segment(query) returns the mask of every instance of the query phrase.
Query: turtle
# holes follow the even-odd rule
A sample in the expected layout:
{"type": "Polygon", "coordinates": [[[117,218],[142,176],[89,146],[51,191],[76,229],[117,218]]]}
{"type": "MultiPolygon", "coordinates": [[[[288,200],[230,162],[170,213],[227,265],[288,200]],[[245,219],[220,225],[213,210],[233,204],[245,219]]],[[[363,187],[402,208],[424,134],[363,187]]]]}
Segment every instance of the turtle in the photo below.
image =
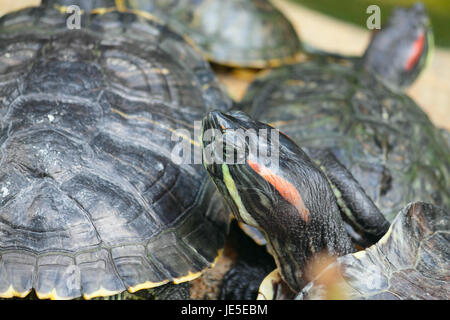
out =
{"type": "Polygon", "coordinates": [[[148,12],[162,20],[179,33],[187,36],[199,47],[207,59],[217,64],[237,68],[255,68],[259,69],[276,66],[297,60],[301,49],[301,43],[298,35],[294,28],[282,13],[269,0],[230,0],[226,1],[216,0],[179,0],[173,1],[153,0],[149,1],[141,0],[116,0],[117,6],[148,12]]]}
{"type": "Polygon", "coordinates": [[[352,212],[359,221],[385,229],[386,221],[357,182],[332,154],[310,148],[304,150],[285,134],[264,123],[254,120],[241,111],[225,113],[213,111],[203,119],[202,138],[205,168],[237,219],[259,229],[267,241],[268,250],[275,259],[277,267],[261,284],[259,298],[314,298],[333,297],[356,299],[448,299],[450,295],[449,269],[450,261],[449,240],[448,236],[450,224],[448,212],[432,204],[417,202],[405,206],[376,244],[365,250],[357,252],[346,230],[342,211],[335,195],[329,174],[340,179],[338,187],[344,193],[353,194],[352,200],[360,209],[352,212]],[[331,257],[340,257],[311,282],[308,281],[310,276],[315,274],[317,266],[329,263],[331,257]],[[271,151],[270,158],[265,151],[267,147],[271,151]],[[341,275],[335,281],[334,274],[341,275]],[[376,222],[377,216],[382,218],[376,222]]]}
{"type": "Polygon", "coordinates": [[[450,192],[448,185],[450,178],[450,150],[440,130],[434,126],[429,118],[415,102],[402,91],[415,80],[430,58],[432,45],[432,31],[423,5],[419,3],[410,8],[397,8],[381,31],[376,33],[363,56],[359,58],[339,58],[335,56],[322,56],[310,61],[275,69],[258,78],[252,83],[240,104],[240,108],[258,120],[272,124],[288,135],[297,143],[303,147],[325,148],[331,150],[338,159],[352,174],[390,222],[407,203],[418,200],[450,208],[450,192]]]}
{"type": "Polygon", "coordinates": [[[0,117],[1,121],[0,206],[0,298],[25,297],[32,291],[40,299],[64,299],[110,297],[116,299],[137,297],[147,289],[153,288],[157,299],[189,298],[189,281],[199,276],[203,270],[213,266],[224,245],[229,223],[229,212],[210,181],[200,162],[179,162],[178,146],[187,144],[194,155],[200,152],[200,144],[194,132],[195,121],[200,121],[206,112],[216,109],[229,110],[232,102],[221,90],[207,61],[179,35],[163,25],[135,14],[110,10],[81,16],[81,29],[68,29],[65,22],[70,16],[52,8],[39,7],[10,14],[0,18],[0,117]]]}

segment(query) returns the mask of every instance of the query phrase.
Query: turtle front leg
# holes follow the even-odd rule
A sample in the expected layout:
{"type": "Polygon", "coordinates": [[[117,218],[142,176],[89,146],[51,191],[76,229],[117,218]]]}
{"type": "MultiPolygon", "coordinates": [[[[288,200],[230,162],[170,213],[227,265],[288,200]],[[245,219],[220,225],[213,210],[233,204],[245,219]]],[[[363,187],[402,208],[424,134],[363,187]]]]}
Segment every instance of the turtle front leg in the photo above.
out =
{"type": "Polygon", "coordinates": [[[375,243],[386,233],[390,225],[387,220],[346,167],[340,163],[331,151],[320,149],[308,149],[307,152],[326,175],[336,197],[344,219],[348,224],[346,229],[355,242],[364,246],[375,243]]]}

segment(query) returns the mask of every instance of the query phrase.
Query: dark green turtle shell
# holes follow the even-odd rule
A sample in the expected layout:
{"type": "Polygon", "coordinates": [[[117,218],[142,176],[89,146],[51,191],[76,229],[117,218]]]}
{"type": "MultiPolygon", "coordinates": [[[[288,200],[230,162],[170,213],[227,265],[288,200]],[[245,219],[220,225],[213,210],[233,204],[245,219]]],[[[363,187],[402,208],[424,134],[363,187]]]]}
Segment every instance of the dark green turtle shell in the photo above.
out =
{"type": "Polygon", "coordinates": [[[442,135],[416,103],[405,94],[391,91],[367,71],[360,70],[349,61],[323,63],[318,61],[312,61],[291,66],[279,68],[257,79],[250,87],[242,102],[243,109],[257,119],[270,123],[292,138],[301,147],[330,148],[341,162],[346,166],[390,222],[407,203],[414,201],[423,201],[450,208],[450,150],[442,135]]]}
{"type": "Polygon", "coordinates": [[[365,250],[338,258],[336,262],[330,265],[314,280],[302,290],[296,299],[322,299],[327,297],[330,287],[324,286],[326,277],[330,278],[330,272],[337,275],[331,288],[339,292],[339,299],[428,299],[448,300],[450,296],[450,240],[448,234],[450,227],[449,213],[438,207],[429,204],[417,202],[406,206],[397,216],[385,236],[376,244],[365,250]]]}
{"type": "Polygon", "coordinates": [[[189,37],[204,53],[209,60],[219,64],[235,67],[248,67],[261,68],[283,64],[296,58],[300,50],[300,41],[296,32],[293,27],[280,11],[267,0],[178,0],[174,1],[158,0],[116,0],[116,4],[120,8],[134,9],[150,13],[167,23],[176,31],[189,37]]]}
{"type": "Polygon", "coordinates": [[[211,109],[227,110],[231,103],[221,92],[207,62],[180,37],[163,26],[135,15],[114,12],[82,18],[81,30],[67,30],[65,16],[54,10],[37,8],[25,10],[0,19],[0,116],[1,120],[0,209],[0,297],[25,296],[34,288],[39,298],[66,298],[103,296],[157,286],[171,281],[177,283],[193,279],[204,269],[212,265],[224,243],[228,227],[229,214],[214,191],[201,164],[176,164],[171,161],[171,152],[182,138],[191,142],[195,152],[200,151],[193,124],[211,109]],[[191,137],[173,135],[175,129],[184,129],[191,137]]]}

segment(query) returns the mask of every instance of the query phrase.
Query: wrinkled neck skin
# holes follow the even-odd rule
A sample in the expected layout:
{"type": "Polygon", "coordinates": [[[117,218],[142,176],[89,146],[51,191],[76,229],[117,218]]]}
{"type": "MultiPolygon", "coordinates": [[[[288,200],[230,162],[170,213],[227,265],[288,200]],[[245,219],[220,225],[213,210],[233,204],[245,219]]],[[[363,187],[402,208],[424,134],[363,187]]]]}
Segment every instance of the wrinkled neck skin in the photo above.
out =
{"type": "MultiPolygon", "coordinates": [[[[317,216],[313,216],[309,224],[305,224],[299,219],[294,220],[288,219],[286,223],[277,223],[273,220],[259,221],[260,226],[264,224],[264,230],[261,230],[268,242],[268,250],[274,258],[283,279],[295,293],[303,288],[310,279],[305,279],[305,274],[309,273],[308,264],[312,258],[323,257],[327,254],[329,256],[341,256],[355,251],[354,247],[346,231],[337,205],[333,196],[329,195],[328,204],[323,213],[317,216]]],[[[315,208],[309,207],[312,212],[315,208]]],[[[319,207],[324,208],[323,204],[319,207]]]]}

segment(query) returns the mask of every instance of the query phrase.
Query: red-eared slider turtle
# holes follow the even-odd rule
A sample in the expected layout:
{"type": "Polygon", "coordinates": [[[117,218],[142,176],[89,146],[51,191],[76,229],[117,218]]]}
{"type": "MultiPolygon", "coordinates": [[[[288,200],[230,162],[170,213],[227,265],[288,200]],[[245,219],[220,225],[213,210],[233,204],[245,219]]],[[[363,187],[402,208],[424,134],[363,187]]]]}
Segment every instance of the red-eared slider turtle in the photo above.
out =
{"type": "Polygon", "coordinates": [[[343,165],[348,169],[390,222],[407,203],[418,200],[450,208],[450,150],[442,135],[416,103],[399,89],[415,79],[427,60],[432,42],[431,30],[423,6],[419,4],[409,9],[396,9],[386,27],[375,35],[362,59],[322,59],[279,68],[256,80],[250,87],[242,102],[242,109],[257,119],[272,124],[288,135],[302,147],[329,148],[343,165]]]}
{"type": "Polygon", "coordinates": [[[107,0],[85,1],[57,0],[49,0],[45,2],[52,4],[67,5],[77,4],[87,11],[100,7],[115,7],[121,10],[132,10],[137,14],[153,18],[161,21],[180,34],[184,35],[199,47],[207,59],[215,63],[232,67],[261,68],[276,66],[296,60],[299,54],[301,46],[300,40],[293,27],[280,11],[267,0],[177,0],[173,1],[161,0],[107,0]]]}
{"type": "Polygon", "coordinates": [[[345,228],[340,207],[332,189],[337,187],[343,194],[351,195],[348,199],[354,209],[352,213],[358,223],[369,229],[374,227],[385,230],[386,222],[354,179],[330,153],[310,149],[308,153],[311,158],[287,136],[281,133],[273,135],[266,132],[279,132],[268,125],[253,120],[241,112],[222,113],[213,111],[204,118],[202,137],[205,167],[220,192],[225,198],[237,219],[259,229],[267,240],[268,250],[274,257],[279,273],[288,286],[279,285],[272,287],[275,273],[270,274],[261,287],[261,297],[294,297],[293,293],[305,290],[300,297],[316,297],[323,282],[320,277],[314,283],[307,286],[307,275],[314,273],[312,259],[325,263],[330,256],[345,256],[336,262],[344,269],[343,279],[334,285],[344,289],[342,298],[435,298],[448,299],[450,286],[448,270],[450,263],[448,214],[438,207],[430,204],[418,203],[407,206],[396,219],[393,224],[375,246],[355,254],[355,250],[345,228]],[[337,186],[331,187],[336,178],[340,180],[337,186]],[[267,158],[266,148],[272,152],[267,158]]]}
{"type": "Polygon", "coordinates": [[[36,8],[4,16],[0,21],[0,113],[1,117],[0,212],[0,298],[24,297],[34,289],[38,298],[64,299],[80,297],[88,298],[113,295],[127,290],[131,292],[191,280],[212,265],[224,244],[229,222],[229,216],[201,164],[177,164],[171,153],[181,140],[191,142],[193,152],[201,146],[193,134],[195,120],[201,120],[206,112],[215,108],[227,110],[231,104],[219,89],[207,62],[179,36],[160,24],[132,14],[113,12],[82,17],[80,30],[69,30],[66,26],[66,16],[53,9],[36,8]]]}

